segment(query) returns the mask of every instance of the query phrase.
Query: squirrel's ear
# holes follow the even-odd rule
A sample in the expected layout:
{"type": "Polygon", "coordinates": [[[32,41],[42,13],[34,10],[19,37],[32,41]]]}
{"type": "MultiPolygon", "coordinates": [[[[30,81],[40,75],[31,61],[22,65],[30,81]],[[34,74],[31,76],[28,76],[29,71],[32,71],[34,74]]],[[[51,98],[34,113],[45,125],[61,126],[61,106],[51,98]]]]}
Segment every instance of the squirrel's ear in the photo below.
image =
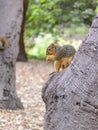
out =
{"type": "Polygon", "coordinates": [[[55,47],[55,43],[51,43],[52,46],[55,47]]]}

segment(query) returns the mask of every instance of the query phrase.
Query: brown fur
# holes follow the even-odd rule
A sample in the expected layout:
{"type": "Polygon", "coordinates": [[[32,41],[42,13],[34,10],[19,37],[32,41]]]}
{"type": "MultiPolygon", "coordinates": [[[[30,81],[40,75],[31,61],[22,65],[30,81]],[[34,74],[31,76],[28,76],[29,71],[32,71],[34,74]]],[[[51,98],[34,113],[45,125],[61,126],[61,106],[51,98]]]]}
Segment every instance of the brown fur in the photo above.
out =
{"type": "Polygon", "coordinates": [[[0,41],[2,42],[2,46],[0,46],[0,49],[5,49],[7,46],[8,45],[6,35],[2,35],[0,41]]]}
{"type": "MultiPolygon", "coordinates": [[[[55,72],[59,72],[61,68],[62,69],[63,69],[69,66],[72,60],[75,53],[75,51],[74,47],[72,47],[68,50],[66,50],[66,47],[66,46],[62,47],[64,46],[60,47],[58,45],[56,46],[56,45],[52,43],[47,49],[46,52],[47,56],[46,60],[48,63],[52,61],[56,61],[54,62],[54,66],[55,72]],[[63,50],[60,48],[64,48],[65,50],[66,51],[61,51],[63,50]],[[57,54],[61,54],[63,56],[61,57],[57,54]],[[58,50],[56,50],[57,48],[56,47],[58,47],[58,50]],[[58,58],[59,56],[60,58],[58,58]]],[[[67,47],[70,47],[70,44],[69,46],[67,45],[67,47]]]]}

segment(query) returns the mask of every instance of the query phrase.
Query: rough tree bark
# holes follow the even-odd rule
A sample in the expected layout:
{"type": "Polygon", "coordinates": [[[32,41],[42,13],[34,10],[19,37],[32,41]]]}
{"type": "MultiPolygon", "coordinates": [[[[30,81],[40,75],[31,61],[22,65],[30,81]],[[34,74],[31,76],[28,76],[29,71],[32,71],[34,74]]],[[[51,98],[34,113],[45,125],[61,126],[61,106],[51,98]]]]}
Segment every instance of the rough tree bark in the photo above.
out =
{"type": "Polygon", "coordinates": [[[44,129],[47,130],[98,130],[98,14],[97,14],[87,35],[80,46],[73,60],[73,61],[69,67],[63,71],[59,73],[55,73],[51,75],[50,75],[49,79],[44,86],[43,89],[42,93],[42,97],[44,101],[46,106],[45,121],[44,129]]]}
{"type": "Polygon", "coordinates": [[[25,47],[24,43],[25,45],[24,40],[24,29],[26,16],[26,12],[28,7],[29,0],[23,0],[23,17],[21,26],[21,30],[19,42],[19,52],[18,56],[17,61],[27,61],[27,57],[25,51],[25,47]]]}
{"type": "Polygon", "coordinates": [[[21,27],[20,27],[22,19],[23,5],[22,6],[23,1],[21,0],[0,0],[0,36],[2,36],[2,34],[6,34],[8,42],[8,46],[4,51],[0,51],[0,108],[11,109],[23,108],[22,104],[20,100],[17,96],[15,85],[15,65],[18,53],[19,48],[18,47],[19,38],[20,34],[21,27]]]}

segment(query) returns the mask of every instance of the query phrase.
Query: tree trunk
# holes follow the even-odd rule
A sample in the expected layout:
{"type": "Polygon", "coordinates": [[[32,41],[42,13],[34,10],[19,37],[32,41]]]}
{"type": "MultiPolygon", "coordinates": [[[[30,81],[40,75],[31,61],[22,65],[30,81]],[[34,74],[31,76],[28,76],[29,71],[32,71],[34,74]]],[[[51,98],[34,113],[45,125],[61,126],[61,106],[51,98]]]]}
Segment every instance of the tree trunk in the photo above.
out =
{"type": "Polygon", "coordinates": [[[45,120],[45,124],[44,129],[47,130],[98,130],[98,14],[97,14],[87,35],[80,46],[71,64],[68,68],[61,72],[50,75],[49,79],[46,83],[43,88],[42,97],[45,103],[46,107],[45,120]]]}
{"type": "Polygon", "coordinates": [[[8,43],[8,45],[6,49],[2,51],[0,49],[0,108],[4,109],[12,109],[23,108],[22,104],[20,100],[17,96],[15,85],[15,66],[18,53],[19,50],[18,45],[20,33],[20,27],[22,19],[22,15],[23,9],[22,5],[23,1],[21,0],[0,0],[0,37],[4,34],[6,35],[8,43]]]}
{"type": "Polygon", "coordinates": [[[28,7],[29,0],[24,0],[23,3],[23,16],[21,28],[20,38],[19,43],[19,52],[17,60],[20,61],[27,61],[27,57],[25,52],[25,48],[24,43],[25,45],[24,40],[24,29],[26,16],[26,12],[28,7]]]}

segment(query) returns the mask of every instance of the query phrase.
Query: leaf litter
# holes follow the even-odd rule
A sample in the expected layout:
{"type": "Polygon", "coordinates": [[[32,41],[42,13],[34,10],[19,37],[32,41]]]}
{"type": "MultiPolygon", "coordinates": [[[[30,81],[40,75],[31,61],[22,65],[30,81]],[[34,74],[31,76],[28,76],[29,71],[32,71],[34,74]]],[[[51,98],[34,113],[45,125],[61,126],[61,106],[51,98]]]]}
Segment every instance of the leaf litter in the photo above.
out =
{"type": "Polygon", "coordinates": [[[24,108],[23,110],[0,110],[0,130],[43,130],[45,108],[44,104],[41,97],[41,92],[43,84],[44,84],[48,77],[49,73],[53,72],[53,67],[51,64],[47,64],[46,61],[35,60],[31,60],[27,62],[17,62],[16,65],[16,88],[18,96],[23,104],[24,108]]]}

